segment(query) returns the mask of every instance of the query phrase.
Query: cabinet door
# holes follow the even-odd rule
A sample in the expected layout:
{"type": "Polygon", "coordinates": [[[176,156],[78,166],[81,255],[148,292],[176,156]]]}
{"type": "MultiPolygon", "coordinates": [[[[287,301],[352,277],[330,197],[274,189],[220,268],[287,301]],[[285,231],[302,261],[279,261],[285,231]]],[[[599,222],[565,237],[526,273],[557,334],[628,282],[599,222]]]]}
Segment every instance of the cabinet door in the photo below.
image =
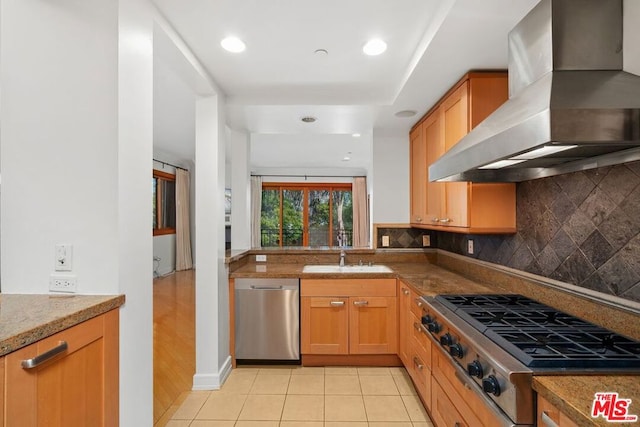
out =
{"type": "Polygon", "coordinates": [[[30,427],[40,426],[55,427],[116,426],[119,418],[118,411],[118,311],[114,310],[106,314],[92,319],[9,354],[6,356],[5,401],[5,418],[7,425],[30,427]],[[32,368],[23,368],[22,362],[34,358],[55,348],[62,349],[65,342],[68,347],[57,356],[32,368]]]}
{"type": "Polygon", "coordinates": [[[410,134],[410,222],[414,224],[421,224],[425,223],[427,180],[427,160],[426,147],[423,135],[422,124],[413,130],[410,134]]]}
{"type": "Polygon", "coordinates": [[[349,322],[348,309],[348,298],[332,297],[301,297],[301,353],[306,354],[348,354],[349,350],[348,331],[349,322]]]}
{"type": "MultiPolygon", "coordinates": [[[[444,134],[442,108],[438,108],[423,122],[423,130],[427,153],[427,166],[436,161],[444,152],[444,134]]],[[[427,197],[426,208],[426,223],[434,225],[438,225],[443,213],[444,201],[444,191],[445,183],[433,182],[428,182],[428,175],[427,173],[426,193],[427,197]]]]}
{"type": "Polygon", "coordinates": [[[349,323],[350,327],[349,336],[349,346],[350,354],[395,354],[397,350],[397,297],[349,297],[350,310],[349,323]]]}
{"type": "Polygon", "coordinates": [[[398,333],[399,337],[399,350],[398,354],[400,358],[405,366],[410,366],[410,347],[409,347],[411,335],[411,317],[410,313],[411,293],[407,285],[400,281],[398,281],[399,291],[398,290],[399,300],[399,329],[398,333]]]}
{"type": "MultiPolygon", "coordinates": [[[[442,104],[444,129],[444,146],[445,152],[452,148],[455,144],[467,134],[469,130],[469,121],[468,82],[465,82],[448,97],[442,104]]],[[[447,182],[445,185],[445,206],[442,220],[444,225],[456,227],[469,227],[468,212],[468,183],[464,182],[447,182]]]]}

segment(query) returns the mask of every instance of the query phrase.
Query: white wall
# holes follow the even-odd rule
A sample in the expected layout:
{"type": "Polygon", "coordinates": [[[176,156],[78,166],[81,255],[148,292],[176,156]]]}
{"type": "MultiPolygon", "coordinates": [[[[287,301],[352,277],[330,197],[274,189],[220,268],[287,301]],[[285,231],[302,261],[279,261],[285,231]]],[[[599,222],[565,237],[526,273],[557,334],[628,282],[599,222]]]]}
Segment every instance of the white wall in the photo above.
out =
{"type": "Polygon", "coordinates": [[[73,272],[78,278],[78,291],[84,293],[118,293],[118,206],[117,95],[118,74],[117,1],[90,0],[86,1],[63,0],[55,2],[2,1],[2,62],[0,66],[2,101],[1,111],[2,173],[2,291],[6,293],[47,293],[49,274],[53,272],[55,243],[68,243],[74,246],[73,272]]]}
{"type": "Polygon", "coordinates": [[[386,137],[373,135],[373,176],[372,215],[373,223],[409,223],[409,136],[395,137],[386,137]]]}
{"type": "Polygon", "coordinates": [[[230,131],[230,137],[231,163],[232,167],[228,168],[227,174],[231,174],[232,207],[231,216],[231,248],[239,250],[251,248],[251,198],[249,158],[249,137],[246,132],[234,131],[230,131]]]}

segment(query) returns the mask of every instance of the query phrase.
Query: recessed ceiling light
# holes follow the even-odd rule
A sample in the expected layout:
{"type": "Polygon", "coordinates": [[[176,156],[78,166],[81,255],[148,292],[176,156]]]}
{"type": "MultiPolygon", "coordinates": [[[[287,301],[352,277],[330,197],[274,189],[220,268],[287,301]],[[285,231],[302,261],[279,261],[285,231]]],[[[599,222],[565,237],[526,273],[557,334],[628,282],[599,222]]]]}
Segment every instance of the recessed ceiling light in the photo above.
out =
{"type": "Polygon", "coordinates": [[[328,55],[328,51],[325,49],[318,49],[314,51],[315,54],[319,56],[326,56],[328,55]]]}
{"type": "Polygon", "coordinates": [[[344,161],[349,161],[352,159],[348,156],[346,156],[341,160],[344,161]]]}
{"type": "Polygon", "coordinates": [[[364,45],[363,50],[364,53],[370,56],[374,56],[379,55],[386,51],[387,45],[383,40],[379,39],[371,39],[364,45]]]}
{"type": "Polygon", "coordinates": [[[315,117],[311,116],[306,116],[301,118],[301,121],[305,123],[312,123],[316,121],[317,119],[315,117]]]}
{"type": "Polygon", "coordinates": [[[233,36],[229,36],[222,40],[220,44],[226,50],[233,53],[238,53],[242,52],[247,48],[244,42],[238,38],[233,36]]]}
{"type": "Polygon", "coordinates": [[[416,115],[418,113],[414,110],[403,110],[395,113],[395,116],[398,117],[403,118],[412,117],[416,115]]]}
{"type": "Polygon", "coordinates": [[[357,138],[358,138],[362,135],[359,133],[354,133],[353,132],[352,137],[357,138]]]}

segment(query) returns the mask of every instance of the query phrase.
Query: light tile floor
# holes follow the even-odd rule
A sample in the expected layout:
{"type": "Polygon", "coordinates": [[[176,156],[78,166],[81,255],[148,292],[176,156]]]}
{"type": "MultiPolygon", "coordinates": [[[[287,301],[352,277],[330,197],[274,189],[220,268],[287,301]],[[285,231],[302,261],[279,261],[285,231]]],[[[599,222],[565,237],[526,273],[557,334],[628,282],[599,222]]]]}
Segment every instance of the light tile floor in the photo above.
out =
{"type": "Polygon", "coordinates": [[[429,427],[433,426],[404,368],[308,367],[273,367],[245,368],[241,367],[232,371],[222,388],[217,391],[191,391],[168,422],[166,427],[420,427],[429,427]]]}

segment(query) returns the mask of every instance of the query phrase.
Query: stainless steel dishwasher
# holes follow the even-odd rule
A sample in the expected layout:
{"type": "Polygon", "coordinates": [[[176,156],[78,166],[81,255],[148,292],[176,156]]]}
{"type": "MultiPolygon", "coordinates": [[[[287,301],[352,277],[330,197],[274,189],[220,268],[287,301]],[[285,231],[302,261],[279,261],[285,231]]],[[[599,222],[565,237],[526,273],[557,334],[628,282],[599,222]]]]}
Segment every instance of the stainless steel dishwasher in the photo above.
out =
{"type": "Polygon", "coordinates": [[[300,361],[300,296],[299,279],[251,279],[237,278],[235,282],[235,355],[236,361],[300,361]]]}

